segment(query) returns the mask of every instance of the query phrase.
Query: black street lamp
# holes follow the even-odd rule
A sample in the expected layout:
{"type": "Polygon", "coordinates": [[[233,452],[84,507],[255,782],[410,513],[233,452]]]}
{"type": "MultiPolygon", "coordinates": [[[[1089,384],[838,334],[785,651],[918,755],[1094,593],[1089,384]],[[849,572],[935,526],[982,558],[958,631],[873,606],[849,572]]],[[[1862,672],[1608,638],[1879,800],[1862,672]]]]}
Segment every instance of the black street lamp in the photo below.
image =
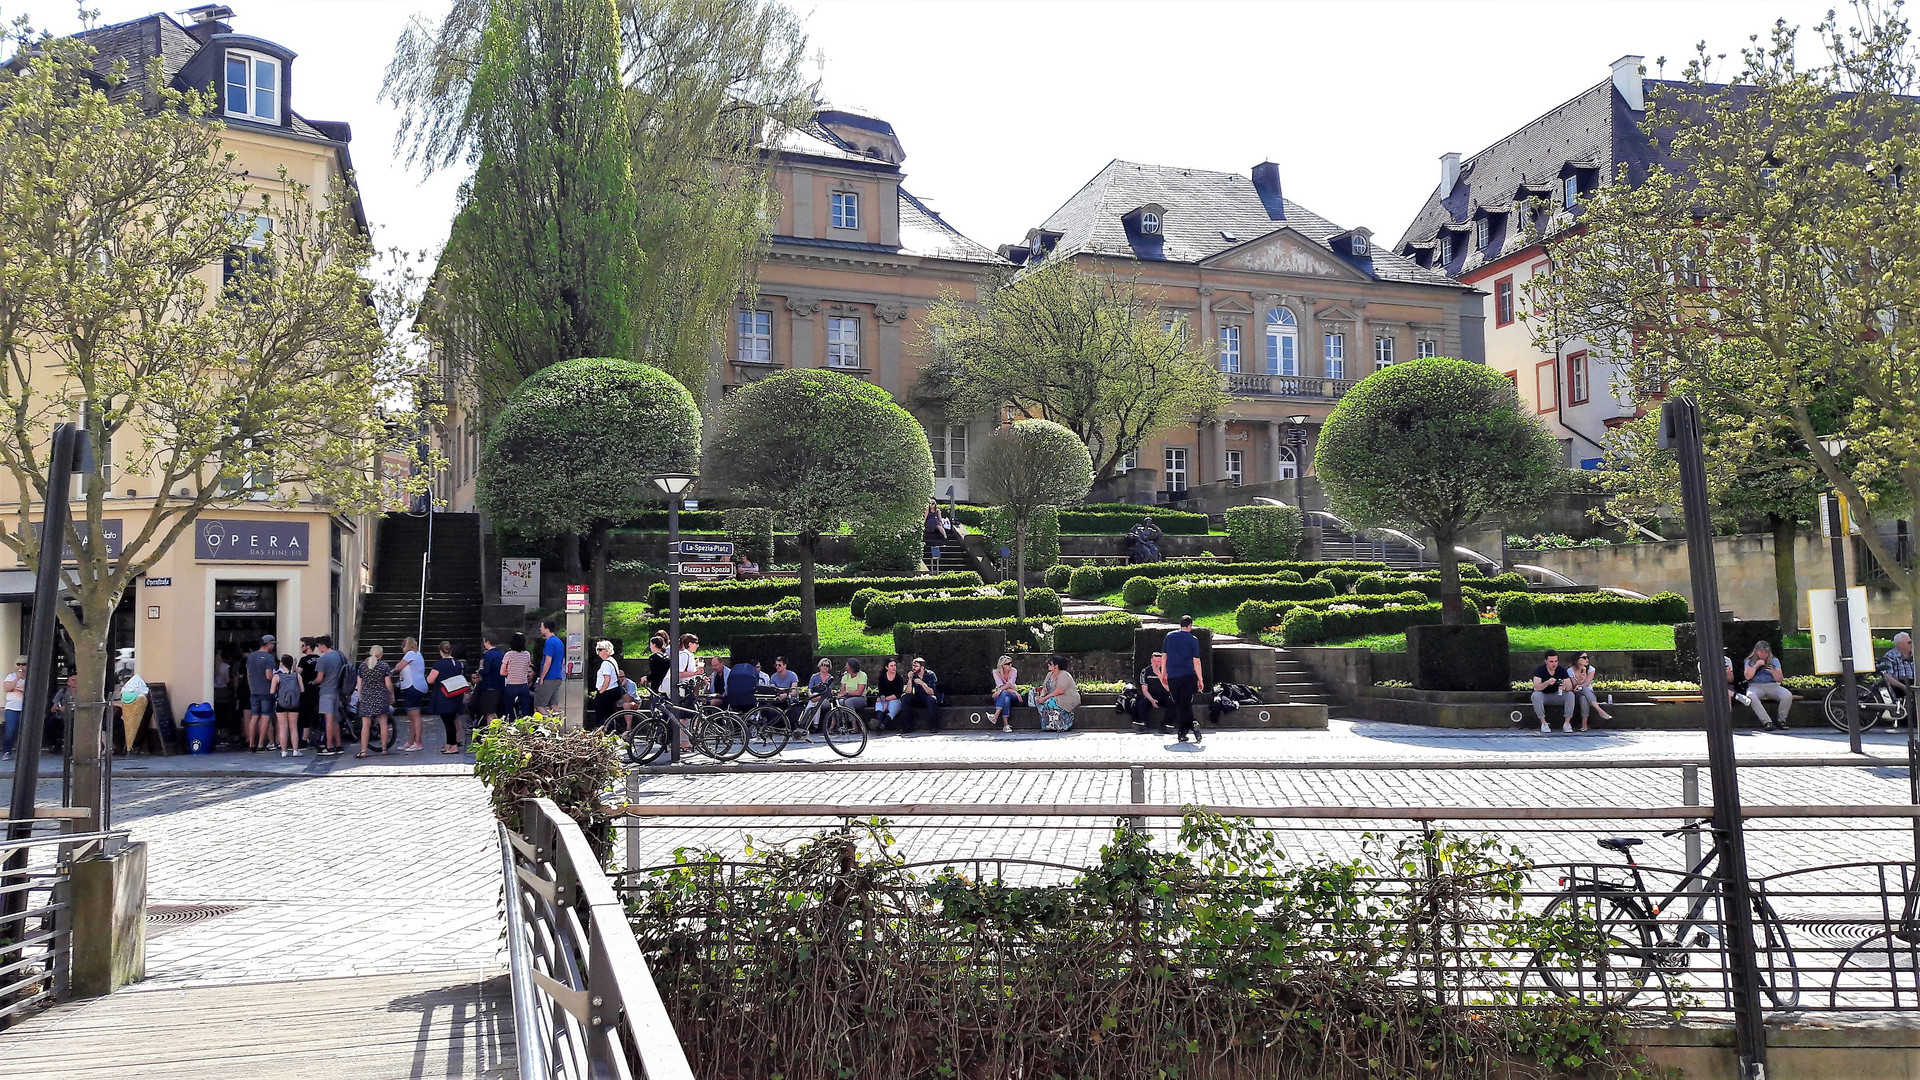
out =
{"type": "Polygon", "coordinates": [[[669,539],[667,559],[667,580],[669,587],[669,698],[667,742],[668,758],[671,763],[679,763],[680,726],[672,707],[682,703],[682,681],[679,666],[680,645],[679,550],[678,515],[681,502],[685,494],[697,480],[697,476],[687,473],[661,473],[651,477],[652,482],[667,496],[669,515],[669,539]]]}
{"type": "Polygon", "coordinates": [[[1295,414],[1286,418],[1290,426],[1287,433],[1295,463],[1295,489],[1296,503],[1304,517],[1305,509],[1303,504],[1304,480],[1304,458],[1308,437],[1306,425],[1310,418],[1307,414],[1295,414]]]}

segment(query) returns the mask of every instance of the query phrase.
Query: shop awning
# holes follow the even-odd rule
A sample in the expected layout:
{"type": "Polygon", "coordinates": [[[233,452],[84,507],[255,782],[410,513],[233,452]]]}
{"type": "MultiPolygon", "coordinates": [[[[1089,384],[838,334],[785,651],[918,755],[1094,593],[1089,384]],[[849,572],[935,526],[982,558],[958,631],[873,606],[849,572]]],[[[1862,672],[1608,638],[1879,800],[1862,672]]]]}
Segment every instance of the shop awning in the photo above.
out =
{"type": "Polygon", "coordinates": [[[0,603],[21,603],[32,602],[35,586],[35,575],[32,571],[23,569],[0,570],[0,603]]]}

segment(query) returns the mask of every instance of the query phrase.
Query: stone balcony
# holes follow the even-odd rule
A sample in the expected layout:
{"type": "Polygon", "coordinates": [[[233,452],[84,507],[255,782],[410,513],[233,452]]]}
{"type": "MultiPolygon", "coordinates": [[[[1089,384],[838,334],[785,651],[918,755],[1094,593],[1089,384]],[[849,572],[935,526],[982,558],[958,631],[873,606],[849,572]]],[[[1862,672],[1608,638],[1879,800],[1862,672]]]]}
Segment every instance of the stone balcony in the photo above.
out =
{"type": "Polygon", "coordinates": [[[1231,373],[1226,375],[1229,390],[1234,394],[1252,396],[1266,396],[1324,401],[1339,400],[1353,385],[1356,380],[1336,379],[1307,376],[1289,376],[1231,373]]]}

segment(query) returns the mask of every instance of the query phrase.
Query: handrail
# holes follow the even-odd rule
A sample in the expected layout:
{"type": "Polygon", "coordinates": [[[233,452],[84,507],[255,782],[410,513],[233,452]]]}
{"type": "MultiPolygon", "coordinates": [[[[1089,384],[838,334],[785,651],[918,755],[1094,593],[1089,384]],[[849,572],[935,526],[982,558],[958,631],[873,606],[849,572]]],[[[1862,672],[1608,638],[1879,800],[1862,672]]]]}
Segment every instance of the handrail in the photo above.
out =
{"type": "MultiPolygon", "coordinates": [[[[688,804],[627,804],[620,815],[637,818],[692,817],[826,817],[885,818],[919,816],[1040,817],[1138,817],[1183,818],[1193,807],[1177,804],[1113,803],[696,803],[688,804]]],[[[1700,806],[1631,807],[1623,806],[1525,806],[1258,805],[1207,805],[1199,808],[1224,817],[1268,819],[1339,819],[1434,821],[1485,820],[1690,820],[1704,817],[1707,809],[1700,806]]],[[[1880,805],[1774,804],[1744,806],[1740,812],[1746,818],[1920,818],[1920,806],[1905,804],[1880,805]]]]}
{"type": "Polygon", "coordinates": [[[521,1075],[581,1080],[633,1077],[637,1080],[693,1080],[693,1073],[626,918],[625,907],[580,828],[549,799],[523,800],[520,809],[523,832],[501,827],[503,881],[507,890],[509,947],[521,1075]]]}
{"type": "Polygon", "coordinates": [[[71,862],[99,847],[127,840],[128,829],[77,832],[75,827],[86,818],[85,808],[37,807],[34,821],[55,823],[57,831],[41,832],[10,840],[0,840],[0,853],[23,858],[25,849],[50,846],[58,850],[52,865],[26,865],[0,872],[0,893],[15,901],[19,911],[0,916],[0,1009],[0,1030],[4,1030],[37,1006],[66,998],[70,989],[72,934],[71,862]],[[44,901],[33,900],[34,893],[44,893],[44,901]]]}

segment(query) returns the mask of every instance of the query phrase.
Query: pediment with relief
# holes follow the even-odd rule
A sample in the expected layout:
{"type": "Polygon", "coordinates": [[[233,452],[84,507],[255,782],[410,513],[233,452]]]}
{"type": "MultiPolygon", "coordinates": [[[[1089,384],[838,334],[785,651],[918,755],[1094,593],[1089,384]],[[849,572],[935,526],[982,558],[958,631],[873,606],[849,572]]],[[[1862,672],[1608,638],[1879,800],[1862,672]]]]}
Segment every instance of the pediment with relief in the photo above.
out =
{"type": "Polygon", "coordinates": [[[1203,263],[1208,266],[1271,273],[1366,280],[1362,274],[1307,238],[1289,228],[1284,227],[1276,231],[1214,256],[1203,263]]]}

